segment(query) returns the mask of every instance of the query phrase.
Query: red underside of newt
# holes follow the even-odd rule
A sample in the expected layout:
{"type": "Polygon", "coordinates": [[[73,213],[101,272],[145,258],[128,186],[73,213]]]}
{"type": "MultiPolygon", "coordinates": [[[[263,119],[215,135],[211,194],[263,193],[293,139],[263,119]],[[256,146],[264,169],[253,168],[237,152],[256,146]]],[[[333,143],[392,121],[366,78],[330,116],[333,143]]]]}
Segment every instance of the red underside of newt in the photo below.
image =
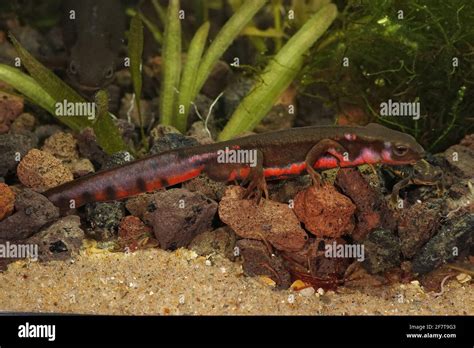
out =
{"type": "Polygon", "coordinates": [[[212,180],[221,181],[247,180],[251,183],[257,181],[257,189],[266,180],[283,179],[297,175],[338,167],[352,167],[364,164],[373,164],[380,163],[392,165],[412,164],[423,156],[424,150],[411,136],[374,124],[363,127],[322,126],[298,128],[249,136],[219,143],[173,150],[132,162],[120,167],[96,173],[50,189],[45,194],[54,204],[63,209],[71,207],[79,207],[87,203],[120,199],[185,182],[205,172],[212,180]]]}

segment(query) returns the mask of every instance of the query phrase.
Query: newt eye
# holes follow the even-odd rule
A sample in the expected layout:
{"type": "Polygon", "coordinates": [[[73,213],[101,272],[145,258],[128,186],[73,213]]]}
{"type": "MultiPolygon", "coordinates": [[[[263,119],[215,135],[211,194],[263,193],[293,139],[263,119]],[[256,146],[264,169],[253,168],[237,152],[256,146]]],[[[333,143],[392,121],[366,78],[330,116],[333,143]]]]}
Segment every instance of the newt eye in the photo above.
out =
{"type": "Polygon", "coordinates": [[[113,67],[109,67],[106,71],[105,76],[106,79],[108,79],[112,78],[114,74],[114,70],[113,67]]]}
{"type": "Polygon", "coordinates": [[[77,65],[75,61],[71,61],[69,65],[69,72],[74,75],[78,74],[77,73],[77,65]]]}
{"type": "Polygon", "coordinates": [[[404,145],[395,145],[393,149],[394,154],[398,156],[404,156],[408,151],[408,147],[404,145]]]}

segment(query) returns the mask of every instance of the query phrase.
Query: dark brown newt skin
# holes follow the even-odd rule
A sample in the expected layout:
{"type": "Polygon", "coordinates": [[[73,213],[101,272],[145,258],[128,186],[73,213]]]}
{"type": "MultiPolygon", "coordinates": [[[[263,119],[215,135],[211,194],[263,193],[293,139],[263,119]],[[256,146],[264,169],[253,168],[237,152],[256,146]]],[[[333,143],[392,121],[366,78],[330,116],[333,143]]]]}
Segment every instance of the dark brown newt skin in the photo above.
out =
{"type": "Polygon", "coordinates": [[[53,203],[63,209],[82,206],[86,203],[119,199],[173,185],[192,179],[201,173],[205,173],[212,179],[218,181],[248,180],[257,184],[252,187],[261,188],[266,179],[282,179],[308,172],[313,174],[315,169],[326,169],[338,167],[350,167],[366,164],[384,163],[391,165],[401,165],[414,163],[424,155],[424,150],[411,136],[374,124],[363,127],[350,127],[334,126],[298,128],[249,136],[219,143],[173,150],[129,163],[121,167],[108,170],[84,177],[48,190],[45,194],[53,203]],[[241,150],[255,150],[258,158],[257,165],[252,167],[247,163],[222,163],[222,154],[226,149],[241,150]]]}
{"type": "Polygon", "coordinates": [[[63,33],[64,41],[69,58],[67,74],[72,84],[82,91],[95,91],[107,85],[113,80],[115,71],[119,60],[119,54],[123,41],[126,25],[125,13],[120,0],[63,0],[63,33]]]}

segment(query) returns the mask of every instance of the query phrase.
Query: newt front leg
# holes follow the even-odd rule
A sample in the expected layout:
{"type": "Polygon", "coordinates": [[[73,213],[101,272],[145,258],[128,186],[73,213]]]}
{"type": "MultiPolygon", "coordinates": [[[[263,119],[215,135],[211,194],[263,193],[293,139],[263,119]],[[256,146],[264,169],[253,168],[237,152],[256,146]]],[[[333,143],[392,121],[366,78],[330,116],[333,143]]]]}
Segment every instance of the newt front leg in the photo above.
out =
{"type": "Polygon", "coordinates": [[[317,161],[321,157],[326,154],[330,154],[337,158],[339,163],[341,159],[341,154],[347,152],[345,148],[342,145],[335,141],[330,139],[323,139],[314,146],[311,149],[306,155],[305,162],[306,166],[306,170],[311,177],[315,186],[320,187],[322,179],[320,174],[314,169],[314,165],[317,161]]]}

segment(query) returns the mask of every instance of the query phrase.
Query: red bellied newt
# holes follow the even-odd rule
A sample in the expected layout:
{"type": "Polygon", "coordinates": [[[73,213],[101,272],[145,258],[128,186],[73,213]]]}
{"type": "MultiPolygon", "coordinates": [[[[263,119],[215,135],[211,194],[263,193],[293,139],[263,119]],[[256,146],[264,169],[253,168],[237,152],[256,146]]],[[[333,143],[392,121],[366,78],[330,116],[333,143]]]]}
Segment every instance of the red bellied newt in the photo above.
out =
{"type": "Polygon", "coordinates": [[[282,179],[308,172],[317,183],[319,177],[316,171],[338,167],[352,167],[364,164],[375,164],[402,165],[414,163],[424,156],[424,150],[412,136],[375,124],[370,124],[364,127],[322,126],[297,128],[254,135],[218,143],[173,150],[131,162],[122,166],[83,177],[48,190],[45,194],[53,203],[64,210],[72,206],[79,207],[87,203],[120,199],[185,182],[203,173],[213,180],[224,181],[244,180],[250,183],[247,192],[266,192],[266,180],[282,179]]]}

